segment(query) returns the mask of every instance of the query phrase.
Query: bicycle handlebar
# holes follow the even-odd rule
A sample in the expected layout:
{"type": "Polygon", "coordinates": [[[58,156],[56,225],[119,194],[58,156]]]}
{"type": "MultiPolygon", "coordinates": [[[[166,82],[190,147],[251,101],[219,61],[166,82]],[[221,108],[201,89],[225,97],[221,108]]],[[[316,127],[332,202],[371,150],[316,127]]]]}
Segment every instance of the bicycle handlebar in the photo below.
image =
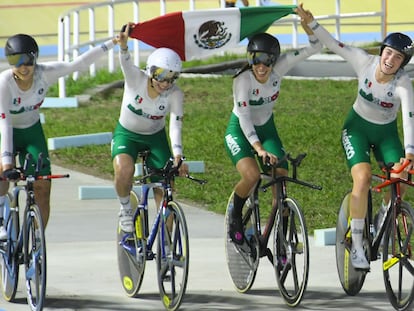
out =
{"type": "MultiPolygon", "coordinates": [[[[393,168],[395,164],[394,162],[390,162],[386,164],[382,164],[381,170],[386,173],[398,174],[402,172],[411,162],[412,161],[408,159],[404,159],[404,161],[398,169],[393,169],[393,168]]],[[[410,174],[414,174],[414,170],[409,170],[408,173],[410,174]]]]}
{"type": "Polygon", "coordinates": [[[11,180],[11,179],[0,176],[0,181],[15,182],[21,181],[25,181],[29,179],[40,180],[45,180],[63,178],[68,178],[71,176],[68,174],[56,174],[38,175],[41,169],[43,164],[43,153],[39,153],[39,155],[35,165],[34,164],[35,170],[35,174],[26,174],[26,173],[33,161],[33,157],[31,153],[27,153],[22,167],[18,167],[14,168],[20,173],[20,178],[16,179],[11,180]]]}
{"type": "Polygon", "coordinates": [[[381,192],[382,188],[383,188],[396,183],[403,183],[408,185],[414,187],[414,183],[411,181],[411,177],[414,173],[414,169],[408,170],[409,175],[407,179],[399,177],[391,177],[391,174],[398,174],[402,172],[412,161],[408,159],[405,159],[401,166],[396,169],[393,169],[395,163],[392,162],[382,165],[381,170],[386,173],[386,176],[375,174],[373,174],[371,178],[382,183],[373,187],[372,186],[372,190],[376,192],[381,192]]]}
{"type": "Polygon", "coordinates": [[[206,184],[207,182],[206,180],[198,179],[188,174],[184,176],[180,176],[179,173],[179,169],[184,161],[186,159],[182,157],[176,166],[174,166],[174,159],[170,158],[162,169],[151,169],[151,171],[147,174],[138,179],[135,183],[140,184],[145,184],[147,179],[153,176],[163,177],[164,178],[168,181],[169,181],[174,177],[182,177],[187,178],[202,185],[206,184]]]}
{"type": "Polygon", "coordinates": [[[21,176],[16,180],[11,180],[11,179],[0,176],[0,181],[15,182],[21,181],[25,181],[31,178],[34,178],[34,180],[44,180],[55,179],[64,178],[68,178],[71,176],[68,174],[57,174],[41,175],[35,176],[37,175],[24,175],[21,171],[21,176]]]}
{"type": "Polygon", "coordinates": [[[307,153],[300,153],[297,157],[293,157],[288,153],[274,165],[273,164],[273,168],[280,167],[283,163],[288,162],[293,166],[292,173],[292,177],[281,175],[275,177],[269,182],[262,186],[261,185],[261,190],[264,191],[269,187],[277,183],[284,181],[288,181],[317,190],[322,190],[321,186],[316,185],[297,179],[297,167],[299,167],[302,161],[306,157],[307,153]]]}

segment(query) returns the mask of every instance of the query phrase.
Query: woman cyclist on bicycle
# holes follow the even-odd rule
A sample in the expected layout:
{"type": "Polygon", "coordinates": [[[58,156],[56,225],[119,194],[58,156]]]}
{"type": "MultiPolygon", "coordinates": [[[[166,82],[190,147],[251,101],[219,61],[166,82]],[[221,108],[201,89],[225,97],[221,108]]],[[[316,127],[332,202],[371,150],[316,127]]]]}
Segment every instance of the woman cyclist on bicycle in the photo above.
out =
{"type": "MultiPolygon", "coordinates": [[[[242,208],[251,191],[260,178],[260,170],[255,158],[255,151],[262,166],[266,162],[274,164],[284,156],[284,150],[273,120],[273,108],[278,98],[282,78],[294,65],[320,50],[322,46],[313,34],[309,27],[302,25],[309,38],[310,46],[294,51],[280,55],[280,46],[278,40],[272,35],[265,33],[255,34],[249,41],[247,48],[247,55],[248,63],[233,79],[233,91],[234,105],[224,137],[225,147],[229,156],[241,177],[234,189],[234,196],[233,209],[230,214],[229,225],[229,235],[234,243],[243,244],[242,208]]],[[[287,164],[278,169],[280,174],[287,175],[287,164]]]]}
{"type": "MultiPolygon", "coordinates": [[[[39,174],[46,175],[51,174],[51,168],[46,140],[40,121],[39,110],[46,96],[49,86],[57,82],[59,78],[76,71],[85,70],[91,64],[104,55],[116,44],[116,40],[112,39],[86,52],[71,62],[51,62],[37,63],[39,51],[38,45],[34,38],[26,34],[17,34],[8,38],[5,47],[5,55],[11,67],[0,74],[0,124],[1,146],[1,160],[0,170],[5,178],[12,180],[19,178],[19,173],[14,169],[14,154],[18,151],[23,154],[22,161],[26,153],[31,153],[35,164],[39,154],[43,153],[43,167],[39,174]]],[[[36,200],[42,213],[42,217],[45,227],[49,219],[51,180],[37,180],[34,185],[36,200]]],[[[2,225],[3,207],[9,185],[8,182],[0,182],[0,239],[6,238],[6,233],[2,225]]]]}
{"type": "MultiPolygon", "coordinates": [[[[312,14],[300,5],[297,9],[297,13],[305,23],[311,27],[317,37],[331,50],[341,56],[351,64],[358,77],[358,93],[352,108],[345,121],[342,131],[342,143],[348,166],[351,172],[353,184],[350,206],[352,245],[352,251],[351,262],[355,268],[364,269],[369,269],[369,264],[365,256],[362,243],[362,235],[364,227],[364,221],[367,211],[367,201],[371,178],[370,150],[372,149],[377,161],[387,163],[392,162],[396,163],[395,168],[399,166],[402,158],[414,159],[414,100],[412,84],[408,75],[404,70],[404,66],[409,62],[413,54],[413,42],[407,35],[400,33],[390,33],[382,42],[379,56],[371,55],[359,48],[351,47],[337,41],[314,19],[312,14]],[[402,112],[404,139],[404,148],[398,135],[397,122],[397,115],[401,106],[402,112]]],[[[386,209],[389,198],[389,192],[384,198],[382,210],[386,209]]],[[[382,221],[381,217],[378,217],[378,222],[382,221]]]]}
{"type": "MultiPolygon", "coordinates": [[[[167,48],[156,49],[148,58],[145,72],[134,66],[128,50],[127,42],[129,30],[135,24],[129,23],[124,31],[118,37],[120,48],[119,58],[125,81],[124,93],[119,120],[113,135],[111,148],[113,163],[115,188],[120,202],[119,225],[124,232],[133,232],[134,228],[132,208],[129,200],[138,152],[149,148],[151,152],[147,163],[149,168],[162,168],[171,156],[171,151],[167,138],[165,126],[167,113],[170,112],[169,133],[173,155],[176,163],[182,159],[182,151],[181,132],[183,117],[183,92],[174,84],[180,73],[182,65],[181,60],[177,53],[167,48]]],[[[159,204],[162,198],[162,189],[154,189],[155,202],[159,204]]],[[[188,174],[188,167],[185,163],[179,169],[180,175],[188,174]]]]}

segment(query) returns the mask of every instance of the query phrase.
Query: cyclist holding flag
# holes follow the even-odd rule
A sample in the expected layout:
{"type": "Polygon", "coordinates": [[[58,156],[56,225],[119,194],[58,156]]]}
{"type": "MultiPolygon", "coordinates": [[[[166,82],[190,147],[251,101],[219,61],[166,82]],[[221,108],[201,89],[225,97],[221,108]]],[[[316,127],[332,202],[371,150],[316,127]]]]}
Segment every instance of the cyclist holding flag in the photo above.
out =
{"type": "MultiPolygon", "coordinates": [[[[4,177],[13,180],[18,179],[19,174],[14,168],[14,154],[18,151],[23,153],[22,162],[26,153],[31,153],[36,163],[39,153],[43,154],[43,166],[40,174],[47,175],[51,173],[51,167],[46,140],[40,121],[40,115],[39,110],[46,96],[49,87],[63,77],[73,72],[87,69],[89,65],[107,53],[116,43],[115,37],[89,50],[70,62],[50,62],[38,63],[39,48],[37,42],[32,36],[25,34],[17,34],[8,38],[5,47],[5,55],[11,67],[0,74],[0,123],[1,145],[1,160],[0,171],[4,177]]],[[[48,222],[50,211],[50,202],[51,180],[37,180],[34,185],[35,196],[40,209],[45,228],[48,222]]],[[[0,186],[0,240],[6,238],[6,232],[3,226],[3,208],[9,186],[8,182],[1,181],[0,186]]]]}
{"type": "MultiPolygon", "coordinates": [[[[119,56],[121,67],[125,80],[124,92],[119,120],[114,133],[111,146],[114,172],[114,184],[120,202],[119,225],[124,232],[133,232],[134,228],[132,208],[130,202],[130,193],[138,152],[149,149],[151,152],[148,158],[148,168],[162,168],[173,153],[176,165],[182,158],[182,151],[181,132],[183,117],[183,105],[184,93],[174,84],[181,71],[182,63],[178,54],[169,48],[159,48],[150,54],[147,60],[146,70],[144,71],[134,65],[129,53],[127,42],[130,29],[136,26],[130,22],[117,38],[120,48],[119,56]],[[172,151],[171,152],[165,129],[167,113],[170,112],[169,133],[172,151]]],[[[154,196],[158,207],[162,197],[162,189],[154,189],[154,196]]],[[[180,175],[185,176],[188,172],[188,165],[184,163],[179,168],[180,175]]]]}
{"type": "MultiPolygon", "coordinates": [[[[247,58],[248,62],[234,78],[233,83],[233,92],[234,104],[224,139],[227,152],[241,177],[234,189],[234,196],[233,209],[229,214],[229,236],[235,244],[243,244],[242,208],[251,191],[260,178],[260,171],[255,156],[256,152],[261,166],[265,169],[263,164],[268,161],[273,165],[286,154],[274,123],[273,110],[279,95],[282,77],[295,65],[320,50],[322,46],[311,30],[306,24],[302,25],[309,38],[310,46],[305,47],[288,53],[280,54],[280,48],[279,41],[272,35],[265,33],[259,33],[250,38],[247,48],[247,58]]],[[[287,174],[287,164],[283,168],[278,169],[280,174],[287,174]]]]}
{"type": "MultiPolygon", "coordinates": [[[[394,168],[398,168],[403,157],[414,160],[414,98],[412,84],[408,75],[404,70],[404,66],[409,62],[413,54],[413,42],[407,35],[400,33],[391,33],[383,40],[380,50],[380,55],[371,55],[362,49],[345,45],[331,36],[328,31],[317,23],[310,11],[304,10],[302,4],[296,9],[303,22],[309,25],[318,37],[328,48],[342,57],[350,63],[358,76],[358,93],[353,105],[345,121],[342,131],[342,143],[347,162],[353,181],[352,195],[350,201],[351,231],[352,238],[351,261],[354,268],[368,270],[370,266],[363,248],[363,239],[364,219],[366,215],[368,203],[368,193],[371,182],[371,175],[370,152],[372,150],[377,161],[387,163],[392,162],[396,163],[394,168]],[[399,137],[397,125],[397,116],[401,106],[404,136],[404,148],[399,137]]],[[[383,220],[381,214],[387,209],[391,194],[386,193],[377,220],[377,224],[383,220]]],[[[413,166],[409,165],[408,170],[413,166]]]]}

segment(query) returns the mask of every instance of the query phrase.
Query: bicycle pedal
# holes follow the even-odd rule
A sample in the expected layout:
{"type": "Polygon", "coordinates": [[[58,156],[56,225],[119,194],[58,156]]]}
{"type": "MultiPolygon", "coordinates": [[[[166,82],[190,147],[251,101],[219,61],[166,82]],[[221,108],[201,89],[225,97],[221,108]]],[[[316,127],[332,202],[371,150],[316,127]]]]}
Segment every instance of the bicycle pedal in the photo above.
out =
{"type": "Polygon", "coordinates": [[[156,258],[156,254],[154,252],[150,251],[148,251],[147,254],[147,260],[154,260],[156,258]]]}

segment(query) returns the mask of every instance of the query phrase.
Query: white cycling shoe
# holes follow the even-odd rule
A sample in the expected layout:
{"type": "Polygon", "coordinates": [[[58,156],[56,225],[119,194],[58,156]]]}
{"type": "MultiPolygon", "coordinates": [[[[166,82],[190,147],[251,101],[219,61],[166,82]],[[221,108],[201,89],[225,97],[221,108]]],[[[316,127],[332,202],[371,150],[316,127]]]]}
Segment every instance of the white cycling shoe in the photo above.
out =
{"type": "Polygon", "coordinates": [[[130,233],[134,232],[133,213],[132,209],[127,209],[121,208],[119,214],[119,225],[122,231],[127,232],[125,233],[130,233]]]}
{"type": "Polygon", "coordinates": [[[366,257],[363,249],[352,249],[351,254],[351,262],[354,268],[357,269],[368,270],[370,269],[370,265],[366,257]]]}

